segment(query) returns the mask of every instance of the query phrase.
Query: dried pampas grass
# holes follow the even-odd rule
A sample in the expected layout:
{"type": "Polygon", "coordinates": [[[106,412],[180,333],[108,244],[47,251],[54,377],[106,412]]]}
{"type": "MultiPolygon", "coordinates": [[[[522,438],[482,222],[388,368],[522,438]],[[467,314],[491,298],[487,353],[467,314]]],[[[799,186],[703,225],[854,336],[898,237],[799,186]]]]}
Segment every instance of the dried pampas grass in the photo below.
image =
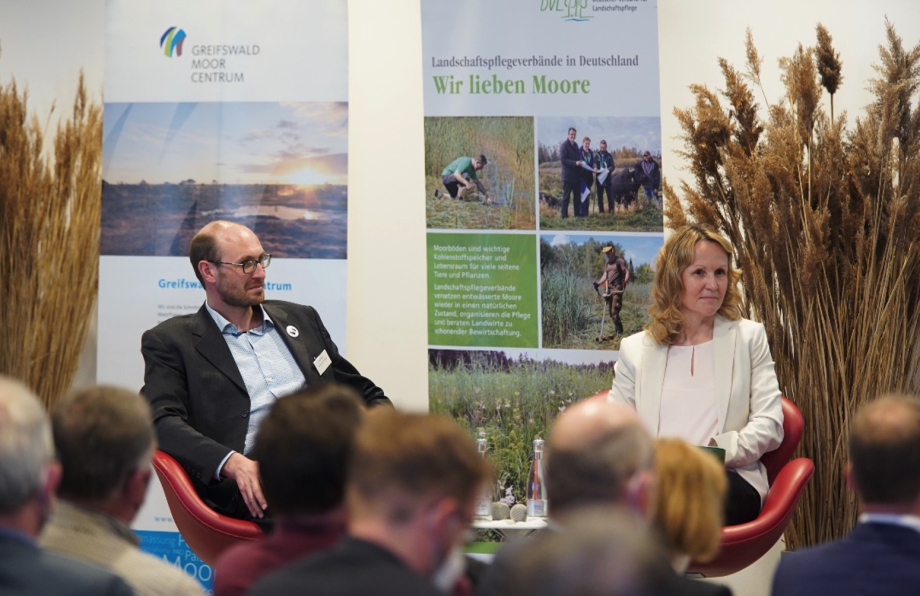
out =
{"type": "Polygon", "coordinates": [[[886,44],[880,47],[879,77],[869,82],[876,100],[849,126],[846,115],[826,115],[819,100],[825,91],[833,98],[842,81],[840,57],[827,30],[818,24],[816,49],[799,46],[792,56],[781,60],[786,101],[760,108],[751,89],[760,88],[760,58],[748,31],[746,68],[743,72],[720,60],[726,88],[717,94],[701,86],[694,87],[696,106],[674,111],[683,130],[684,156],[691,165],[693,183],[682,183],[678,194],[666,185],[667,195],[684,199],[670,201],[665,214],[673,228],[690,220],[712,224],[731,238],[742,273],[746,312],[766,325],[782,391],[801,408],[807,424],[798,452],[814,460],[817,470],[786,535],[790,547],[808,546],[843,536],[852,528],[857,512],[855,500],[845,483],[846,438],[851,415],[861,405],[886,392],[917,393],[920,354],[920,110],[913,106],[920,81],[920,46],[906,50],[891,23],[886,23],[886,44]]]}
{"type": "Polygon", "coordinates": [[[0,293],[3,297],[0,324],[3,333],[0,351],[0,372],[23,380],[39,395],[47,407],[69,389],[77,369],[97,291],[101,189],[102,112],[100,104],[88,99],[82,74],[71,114],[58,125],[53,138],[46,142],[45,133],[36,115],[29,112],[27,91],[20,92],[14,80],[0,89],[0,293]]]}

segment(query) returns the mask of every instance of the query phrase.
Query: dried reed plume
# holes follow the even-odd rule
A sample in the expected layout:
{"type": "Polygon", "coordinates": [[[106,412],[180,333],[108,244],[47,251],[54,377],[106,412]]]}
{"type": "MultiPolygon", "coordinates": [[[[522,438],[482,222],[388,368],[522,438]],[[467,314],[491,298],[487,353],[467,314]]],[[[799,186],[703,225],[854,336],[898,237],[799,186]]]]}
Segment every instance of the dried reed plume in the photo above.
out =
{"type": "Polygon", "coordinates": [[[86,336],[88,323],[97,294],[101,185],[102,110],[98,103],[88,101],[82,72],[71,116],[58,125],[56,135],[46,151],[44,132],[35,114],[29,114],[26,91],[20,92],[14,80],[0,89],[0,293],[3,297],[0,321],[3,337],[0,352],[0,372],[26,381],[48,407],[71,386],[86,336]]]}
{"type": "Polygon", "coordinates": [[[847,534],[856,517],[856,505],[843,477],[849,418],[859,406],[887,391],[917,393],[920,326],[920,109],[911,106],[920,83],[920,46],[906,51],[892,24],[886,21],[887,37],[870,87],[875,100],[850,128],[844,115],[828,117],[821,106],[822,88],[833,96],[841,82],[840,59],[826,30],[819,24],[817,49],[798,47],[793,56],[780,61],[785,92],[784,102],[759,108],[751,88],[760,88],[760,59],[748,32],[746,69],[743,73],[720,59],[728,108],[724,108],[718,95],[701,86],[692,86],[697,105],[676,112],[694,182],[680,184],[685,207],[671,200],[665,213],[674,228],[690,220],[715,225],[732,240],[743,275],[746,311],[766,325],[782,390],[802,409],[807,424],[799,452],[815,461],[816,475],[800,503],[787,537],[790,547],[808,546],[847,534]]]}

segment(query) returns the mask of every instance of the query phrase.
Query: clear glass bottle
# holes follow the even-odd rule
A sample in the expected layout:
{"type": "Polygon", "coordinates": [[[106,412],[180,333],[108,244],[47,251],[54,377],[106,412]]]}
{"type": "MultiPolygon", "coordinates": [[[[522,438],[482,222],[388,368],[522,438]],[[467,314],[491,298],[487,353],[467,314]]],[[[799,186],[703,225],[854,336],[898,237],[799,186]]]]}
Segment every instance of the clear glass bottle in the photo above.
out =
{"type": "MultiPolygon", "coordinates": [[[[490,520],[492,511],[492,494],[487,483],[482,489],[476,503],[475,518],[481,520],[490,520]]],[[[479,430],[479,437],[476,442],[477,446],[477,451],[481,457],[485,458],[487,454],[488,448],[487,442],[484,430],[479,430]]]]}
{"type": "Polygon", "coordinates": [[[548,516],[549,504],[546,487],[546,477],[545,466],[543,457],[544,443],[543,439],[534,439],[533,444],[534,454],[531,468],[528,477],[526,492],[527,510],[528,518],[544,518],[548,516]]]}

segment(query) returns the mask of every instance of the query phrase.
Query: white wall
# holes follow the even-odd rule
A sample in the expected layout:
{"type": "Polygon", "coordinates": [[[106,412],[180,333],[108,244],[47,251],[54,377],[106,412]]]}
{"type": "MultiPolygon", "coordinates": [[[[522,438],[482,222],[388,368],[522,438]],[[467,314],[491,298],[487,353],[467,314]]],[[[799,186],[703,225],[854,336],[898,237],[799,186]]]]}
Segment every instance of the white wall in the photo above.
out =
{"type": "Polygon", "coordinates": [[[427,409],[427,323],[424,177],[421,31],[420,0],[349,0],[350,103],[349,152],[348,358],[366,375],[382,387],[400,408],[427,409]]]}

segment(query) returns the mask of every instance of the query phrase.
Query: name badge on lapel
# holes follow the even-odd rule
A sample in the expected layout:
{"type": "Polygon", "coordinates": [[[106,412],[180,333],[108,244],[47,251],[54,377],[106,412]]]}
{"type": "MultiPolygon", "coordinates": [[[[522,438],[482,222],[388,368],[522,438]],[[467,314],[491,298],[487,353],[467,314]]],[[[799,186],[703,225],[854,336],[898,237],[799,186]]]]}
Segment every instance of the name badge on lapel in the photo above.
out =
{"type": "Polygon", "coordinates": [[[322,375],[331,363],[331,359],[327,353],[324,349],[321,354],[313,361],[315,367],[320,375],[322,375]]]}

